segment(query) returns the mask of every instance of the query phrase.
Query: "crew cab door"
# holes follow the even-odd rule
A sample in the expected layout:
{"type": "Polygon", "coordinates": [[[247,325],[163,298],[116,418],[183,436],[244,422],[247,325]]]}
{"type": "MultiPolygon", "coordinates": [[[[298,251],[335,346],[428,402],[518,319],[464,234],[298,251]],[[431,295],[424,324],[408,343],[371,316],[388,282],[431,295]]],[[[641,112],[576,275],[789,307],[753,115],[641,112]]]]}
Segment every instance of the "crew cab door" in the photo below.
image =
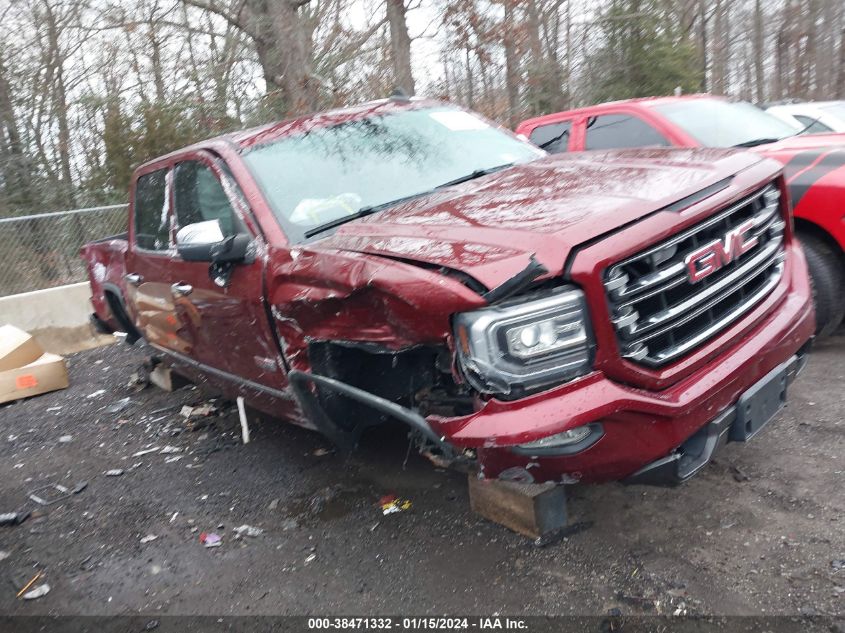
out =
{"type": "Polygon", "coordinates": [[[249,211],[237,185],[227,172],[223,163],[207,153],[199,152],[176,163],[173,169],[174,234],[178,249],[170,268],[171,290],[181,328],[181,335],[192,347],[192,357],[202,365],[229,373],[234,380],[248,380],[265,386],[280,388],[285,382],[279,349],[270,329],[263,293],[264,264],[262,238],[244,221],[249,211]],[[187,261],[180,253],[179,235],[185,227],[214,221],[218,222],[224,238],[243,237],[251,242],[246,259],[232,263],[225,276],[208,261],[187,261]]]}
{"type": "Polygon", "coordinates": [[[171,218],[170,203],[171,175],[168,165],[162,165],[145,171],[138,176],[133,185],[130,204],[129,246],[126,254],[125,297],[126,306],[133,323],[148,343],[159,348],[184,353],[188,351],[187,347],[178,335],[179,326],[170,289],[168,268],[175,253],[171,238],[171,218]]]}
{"type": "Polygon", "coordinates": [[[245,219],[250,211],[236,184],[220,161],[207,152],[193,152],[175,160],[168,171],[166,197],[170,204],[169,229],[169,246],[164,257],[136,249],[134,264],[140,274],[135,303],[140,328],[149,342],[190,362],[222,379],[237,383],[249,382],[279,390],[286,382],[279,350],[270,328],[263,293],[264,258],[256,255],[264,251],[261,237],[245,219]],[[224,280],[210,261],[190,261],[180,254],[181,244],[177,243],[181,230],[217,222],[224,238],[239,236],[250,242],[249,256],[228,266],[224,280]]]}

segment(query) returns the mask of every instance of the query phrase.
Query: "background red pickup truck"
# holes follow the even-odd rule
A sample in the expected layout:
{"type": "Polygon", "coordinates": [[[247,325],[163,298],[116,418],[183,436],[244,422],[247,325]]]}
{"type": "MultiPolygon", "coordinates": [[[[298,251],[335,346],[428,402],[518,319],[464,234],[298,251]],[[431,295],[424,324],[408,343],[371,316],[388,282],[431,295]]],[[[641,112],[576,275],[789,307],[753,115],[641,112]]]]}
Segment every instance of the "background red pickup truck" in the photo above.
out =
{"type": "Polygon", "coordinates": [[[680,97],[662,97],[625,100],[591,106],[526,120],[515,130],[551,153],[648,146],[703,147],[746,147],[783,163],[794,210],[796,232],[805,249],[814,286],[818,335],[829,335],[842,321],[845,314],[845,162],[845,134],[796,135],[796,130],[773,116],[749,104],[706,95],[691,95],[680,97]]]}
{"type": "Polygon", "coordinates": [[[454,454],[475,450],[483,476],[559,482],[621,479],[679,482],[696,473],[726,440],[748,440],[779,411],[815,325],[804,257],[794,241],[780,165],[758,155],[721,150],[650,150],[550,156],[472,113],[436,102],[393,100],[315,115],[213,139],[149,162],[136,170],[130,194],[128,237],[85,246],[97,322],[143,339],[179,368],[272,414],[318,430],[340,445],[352,446],[365,428],[391,419],[409,424],[422,449],[454,454]],[[718,267],[700,248],[725,244],[718,267]]]}

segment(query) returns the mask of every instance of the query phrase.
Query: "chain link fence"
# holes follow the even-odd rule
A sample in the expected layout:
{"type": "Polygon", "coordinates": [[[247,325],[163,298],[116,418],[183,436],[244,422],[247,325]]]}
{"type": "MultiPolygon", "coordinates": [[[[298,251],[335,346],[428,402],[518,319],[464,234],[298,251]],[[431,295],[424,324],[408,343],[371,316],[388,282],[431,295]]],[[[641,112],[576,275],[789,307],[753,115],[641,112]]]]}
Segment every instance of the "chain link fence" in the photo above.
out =
{"type": "Polygon", "coordinates": [[[0,251],[3,255],[3,265],[0,269],[0,296],[48,288],[87,280],[86,267],[79,255],[80,247],[88,242],[125,232],[127,228],[126,204],[0,219],[0,251]]]}

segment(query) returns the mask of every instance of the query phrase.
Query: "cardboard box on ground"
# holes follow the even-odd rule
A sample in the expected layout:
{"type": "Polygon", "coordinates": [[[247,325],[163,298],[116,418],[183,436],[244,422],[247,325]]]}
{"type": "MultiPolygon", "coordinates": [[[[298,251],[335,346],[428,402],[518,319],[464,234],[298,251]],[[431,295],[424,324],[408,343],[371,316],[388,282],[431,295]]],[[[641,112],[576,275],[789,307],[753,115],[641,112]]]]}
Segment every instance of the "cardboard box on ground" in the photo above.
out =
{"type": "Polygon", "coordinates": [[[45,353],[33,337],[26,332],[10,325],[2,325],[0,329],[0,403],[25,398],[68,387],[68,378],[64,357],[55,354],[45,353]]]}

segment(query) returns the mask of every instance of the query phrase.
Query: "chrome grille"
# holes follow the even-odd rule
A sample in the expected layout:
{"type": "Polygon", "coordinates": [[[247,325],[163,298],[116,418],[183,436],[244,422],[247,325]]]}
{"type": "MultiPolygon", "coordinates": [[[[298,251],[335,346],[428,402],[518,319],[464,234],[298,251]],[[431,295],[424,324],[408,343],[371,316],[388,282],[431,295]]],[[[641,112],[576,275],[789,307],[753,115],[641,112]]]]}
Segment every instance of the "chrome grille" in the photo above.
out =
{"type": "MultiPolygon", "coordinates": [[[[782,275],[784,254],[783,233],[785,226],[780,204],[780,191],[771,184],[690,229],[609,268],[605,275],[605,286],[621,353],[625,358],[650,366],[657,367],[677,359],[704,343],[744,315],[774,289],[782,275]],[[717,247],[730,252],[731,240],[725,237],[732,232],[743,232],[748,249],[725,264],[720,256],[716,256],[721,266],[699,280],[692,281],[686,260],[707,247],[717,247]]],[[[695,261],[692,269],[700,270],[695,261]]]]}

